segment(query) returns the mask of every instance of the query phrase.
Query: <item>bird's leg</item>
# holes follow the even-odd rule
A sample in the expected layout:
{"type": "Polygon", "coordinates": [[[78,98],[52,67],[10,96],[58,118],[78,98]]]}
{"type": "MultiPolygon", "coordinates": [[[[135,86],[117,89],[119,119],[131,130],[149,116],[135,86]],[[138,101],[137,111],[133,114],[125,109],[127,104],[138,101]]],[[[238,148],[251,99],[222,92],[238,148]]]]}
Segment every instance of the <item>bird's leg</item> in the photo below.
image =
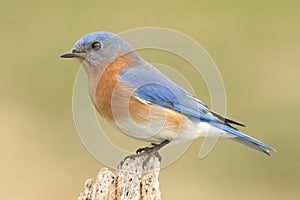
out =
{"type": "Polygon", "coordinates": [[[153,146],[149,147],[146,147],[137,149],[136,153],[138,154],[143,153],[151,153],[151,152],[160,150],[160,149],[169,143],[171,142],[168,140],[164,140],[164,141],[158,144],[152,143],[150,144],[153,146]]]}
{"type": "Polygon", "coordinates": [[[153,146],[149,147],[139,148],[136,152],[136,154],[128,155],[130,156],[125,157],[124,161],[123,160],[120,164],[121,167],[124,162],[127,159],[136,159],[134,158],[145,156],[146,158],[143,162],[143,169],[146,164],[147,164],[150,159],[152,155],[154,155],[158,157],[159,161],[161,161],[161,157],[157,150],[159,150],[170,142],[169,140],[164,140],[164,141],[158,144],[153,144],[155,143],[150,144],[153,146]]]}

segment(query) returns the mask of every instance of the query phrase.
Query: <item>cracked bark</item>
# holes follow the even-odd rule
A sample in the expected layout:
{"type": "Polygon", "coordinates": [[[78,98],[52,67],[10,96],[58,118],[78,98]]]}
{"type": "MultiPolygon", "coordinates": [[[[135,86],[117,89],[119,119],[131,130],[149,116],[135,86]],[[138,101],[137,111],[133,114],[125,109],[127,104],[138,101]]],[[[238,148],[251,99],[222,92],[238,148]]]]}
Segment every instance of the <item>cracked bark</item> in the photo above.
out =
{"type": "Polygon", "coordinates": [[[85,183],[84,190],[77,199],[80,200],[161,200],[161,194],[159,188],[159,182],[158,180],[160,168],[160,158],[155,155],[148,156],[144,155],[131,159],[127,159],[118,167],[117,171],[113,172],[106,168],[102,168],[98,174],[96,181],[93,183],[92,179],[87,179],[85,183]],[[145,163],[146,159],[148,161],[145,163]]]}

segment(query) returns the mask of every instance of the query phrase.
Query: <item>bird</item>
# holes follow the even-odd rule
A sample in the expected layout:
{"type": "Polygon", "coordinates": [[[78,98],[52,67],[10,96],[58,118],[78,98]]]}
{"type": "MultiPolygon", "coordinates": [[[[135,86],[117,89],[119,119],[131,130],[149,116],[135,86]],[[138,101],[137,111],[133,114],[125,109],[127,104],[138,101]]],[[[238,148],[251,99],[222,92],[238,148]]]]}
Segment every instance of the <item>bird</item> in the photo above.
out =
{"type": "Polygon", "coordinates": [[[223,116],[213,111],[199,99],[175,83],[155,67],[142,58],[128,43],[116,34],[108,32],[92,32],[80,38],[68,52],[64,53],[59,57],[66,58],[76,58],[84,68],[88,77],[88,85],[90,98],[99,114],[112,126],[121,132],[133,138],[151,143],[151,146],[138,149],[136,153],[149,152],[157,151],[169,143],[178,143],[193,140],[199,137],[224,137],[249,147],[270,156],[272,151],[276,151],[275,149],[252,137],[240,131],[237,127],[245,127],[245,125],[239,122],[223,116]]]}

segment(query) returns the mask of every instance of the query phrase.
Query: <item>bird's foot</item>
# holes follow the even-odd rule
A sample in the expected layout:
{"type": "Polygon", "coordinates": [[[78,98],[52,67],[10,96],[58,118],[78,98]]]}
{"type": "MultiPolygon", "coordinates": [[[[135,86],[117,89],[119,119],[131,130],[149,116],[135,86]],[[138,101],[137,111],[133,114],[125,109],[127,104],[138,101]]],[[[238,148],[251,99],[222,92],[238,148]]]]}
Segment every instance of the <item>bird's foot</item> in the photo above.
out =
{"type": "Polygon", "coordinates": [[[140,148],[136,150],[136,154],[146,153],[151,154],[151,153],[159,150],[170,142],[169,140],[164,140],[164,141],[158,144],[152,143],[150,144],[153,146],[148,147],[140,148]]]}
{"type": "Polygon", "coordinates": [[[157,152],[159,151],[153,151],[149,152],[143,152],[130,155],[124,158],[124,160],[119,163],[118,169],[121,169],[123,167],[124,163],[128,163],[128,160],[132,160],[131,161],[136,159],[140,159],[142,163],[142,168],[145,169],[151,158],[158,158],[159,162],[161,162],[161,155],[157,152]]]}
{"type": "Polygon", "coordinates": [[[159,159],[160,162],[162,158],[161,156],[158,152],[158,150],[159,150],[170,142],[169,140],[166,140],[158,144],[156,144],[152,143],[150,147],[139,148],[136,152],[136,154],[128,155],[130,156],[125,157],[125,159],[121,162],[119,167],[122,166],[127,159],[131,159],[133,160],[137,158],[144,157],[145,157],[145,160],[143,160],[142,167],[145,168],[145,167],[153,155],[159,159]]]}

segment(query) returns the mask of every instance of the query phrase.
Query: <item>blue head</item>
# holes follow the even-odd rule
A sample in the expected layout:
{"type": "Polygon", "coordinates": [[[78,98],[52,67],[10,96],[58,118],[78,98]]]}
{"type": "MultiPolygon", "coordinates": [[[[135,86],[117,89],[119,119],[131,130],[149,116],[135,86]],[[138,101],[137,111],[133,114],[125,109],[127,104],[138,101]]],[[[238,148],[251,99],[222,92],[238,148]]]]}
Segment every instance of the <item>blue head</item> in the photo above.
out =
{"type": "Polygon", "coordinates": [[[90,67],[95,67],[102,63],[109,63],[118,57],[127,53],[133,51],[133,50],[128,43],[118,36],[112,33],[106,32],[95,32],[86,35],[81,38],[77,41],[72,49],[68,52],[64,53],[61,57],[66,58],[78,58],[81,62],[86,61],[90,67]]]}

